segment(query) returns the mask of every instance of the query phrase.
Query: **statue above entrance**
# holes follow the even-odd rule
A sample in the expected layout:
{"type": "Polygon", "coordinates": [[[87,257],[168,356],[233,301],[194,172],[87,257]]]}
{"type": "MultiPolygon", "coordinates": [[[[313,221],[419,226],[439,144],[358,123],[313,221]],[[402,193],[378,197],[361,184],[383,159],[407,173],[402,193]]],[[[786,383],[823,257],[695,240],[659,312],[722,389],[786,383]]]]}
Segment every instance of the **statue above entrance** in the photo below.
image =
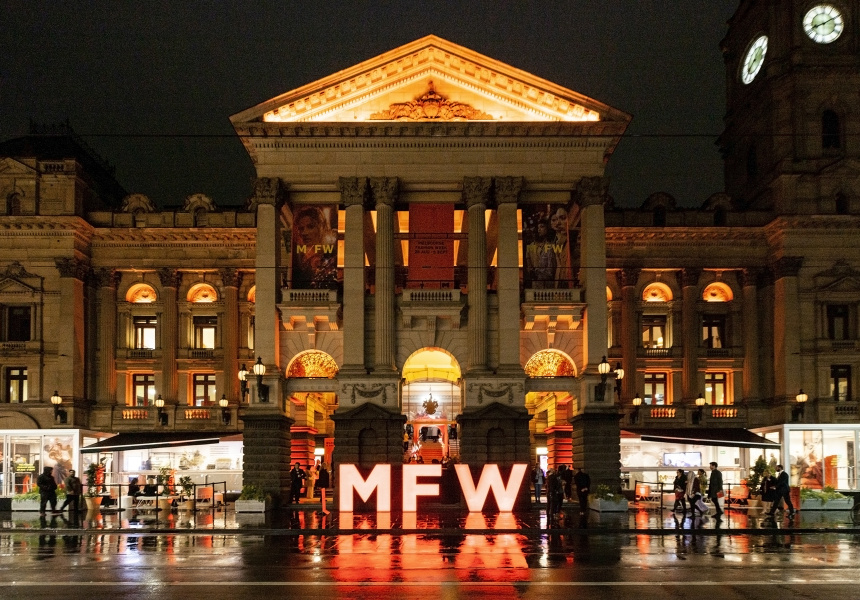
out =
{"type": "Polygon", "coordinates": [[[370,120],[398,120],[421,121],[433,120],[446,121],[477,120],[493,120],[492,116],[467,104],[449,100],[436,92],[431,80],[428,91],[416,100],[404,103],[392,103],[388,109],[370,115],[370,120]]]}

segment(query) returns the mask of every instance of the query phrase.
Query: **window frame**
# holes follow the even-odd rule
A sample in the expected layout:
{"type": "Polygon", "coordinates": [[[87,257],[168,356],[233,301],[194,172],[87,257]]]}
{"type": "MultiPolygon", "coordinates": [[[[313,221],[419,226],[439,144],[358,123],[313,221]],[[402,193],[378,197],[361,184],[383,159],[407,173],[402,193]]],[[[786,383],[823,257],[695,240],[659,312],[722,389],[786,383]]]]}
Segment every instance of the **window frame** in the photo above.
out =
{"type": "Polygon", "coordinates": [[[197,407],[209,407],[217,405],[217,386],[215,373],[194,373],[192,376],[192,391],[190,404],[197,407]],[[210,396],[198,394],[198,387],[204,387],[206,392],[211,392],[210,396]]]}
{"type": "Polygon", "coordinates": [[[6,368],[4,372],[5,378],[5,392],[3,398],[4,403],[9,404],[19,404],[27,402],[28,386],[28,370],[26,366],[11,366],[6,368]],[[13,386],[17,381],[17,389],[14,393],[19,399],[13,401],[13,386]]]}
{"type": "Polygon", "coordinates": [[[155,315],[132,315],[133,339],[133,348],[138,349],[153,350],[157,348],[158,332],[158,317],[155,315]],[[144,345],[145,336],[144,332],[152,330],[152,347],[144,345]]]}
{"type": "Polygon", "coordinates": [[[132,373],[131,394],[129,406],[142,407],[154,406],[154,402],[156,398],[155,387],[155,377],[154,373],[132,373]],[[138,403],[138,387],[144,391],[142,403],[138,403]]]}
{"type": "Polygon", "coordinates": [[[723,314],[704,314],[702,317],[702,337],[701,341],[705,348],[710,349],[723,349],[728,347],[727,340],[727,317],[723,314]],[[713,330],[716,325],[717,331],[716,339],[720,341],[720,345],[714,345],[714,341],[713,330]]]}
{"type": "Polygon", "coordinates": [[[3,341],[12,342],[26,342],[33,341],[33,307],[30,305],[13,304],[4,306],[3,313],[3,341]],[[25,339],[20,339],[21,336],[13,335],[13,323],[16,333],[19,328],[23,330],[22,324],[23,318],[13,318],[13,311],[26,311],[26,334],[25,339]]]}
{"type": "Polygon", "coordinates": [[[852,401],[851,370],[851,365],[837,364],[830,367],[830,398],[836,402],[847,402],[852,401]],[[843,380],[845,384],[845,391],[844,398],[839,394],[840,384],[843,380]]]}
{"type": "Polygon", "coordinates": [[[666,372],[654,372],[646,371],[643,375],[643,403],[647,405],[660,406],[671,405],[672,403],[668,393],[668,376],[666,372]],[[654,395],[662,384],[663,398],[661,402],[654,402],[654,395]]]}
{"type": "Polygon", "coordinates": [[[851,314],[850,305],[843,303],[827,303],[825,310],[825,314],[827,329],[826,334],[828,339],[832,341],[845,341],[853,339],[851,332],[851,314]],[[837,327],[839,318],[843,319],[841,329],[842,338],[837,336],[837,327]],[[845,312],[841,316],[836,314],[837,310],[845,312]]]}
{"type": "Polygon", "coordinates": [[[730,398],[729,391],[729,374],[721,371],[709,371],[704,373],[704,395],[707,405],[718,406],[732,405],[734,401],[730,398]],[[717,401],[717,388],[722,388],[722,401],[717,401]]]}
{"type": "Polygon", "coordinates": [[[651,349],[666,349],[671,347],[668,334],[668,324],[669,320],[667,315],[663,314],[642,314],[640,324],[640,343],[642,348],[651,349]],[[662,345],[656,345],[656,342],[649,342],[649,345],[646,345],[645,336],[646,330],[649,334],[653,333],[654,326],[659,323],[662,327],[662,337],[663,341],[662,345]]]}
{"type": "Polygon", "coordinates": [[[218,331],[218,315],[194,315],[192,318],[193,332],[192,347],[195,349],[214,349],[218,347],[218,341],[217,337],[218,331]],[[205,338],[207,330],[211,330],[212,343],[211,346],[205,344],[205,338]]]}

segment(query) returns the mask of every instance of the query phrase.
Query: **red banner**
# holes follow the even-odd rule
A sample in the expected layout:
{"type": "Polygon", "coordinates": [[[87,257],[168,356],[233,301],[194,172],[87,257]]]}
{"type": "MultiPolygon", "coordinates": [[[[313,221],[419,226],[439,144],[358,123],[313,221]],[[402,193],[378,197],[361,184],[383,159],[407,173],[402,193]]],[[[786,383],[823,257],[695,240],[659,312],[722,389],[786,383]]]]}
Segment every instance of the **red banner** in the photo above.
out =
{"type": "Polygon", "coordinates": [[[454,243],[452,237],[454,226],[454,204],[412,204],[409,210],[409,237],[408,282],[407,287],[436,289],[453,287],[454,273],[454,243]]]}
{"type": "Polygon", "coordinates": [[[292,288],[297,289],[337,289],[337,205],[304,205],[296,208],[292,231],[292,288]]]}

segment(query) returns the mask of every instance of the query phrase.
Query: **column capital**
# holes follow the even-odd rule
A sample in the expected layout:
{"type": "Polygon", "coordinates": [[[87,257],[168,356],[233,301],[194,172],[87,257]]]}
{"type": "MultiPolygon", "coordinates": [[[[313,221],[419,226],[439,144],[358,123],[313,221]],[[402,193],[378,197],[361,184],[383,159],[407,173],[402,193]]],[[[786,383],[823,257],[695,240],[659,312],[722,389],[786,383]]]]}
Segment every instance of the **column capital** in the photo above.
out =
{"type": "Polygon", "coordinates": [[[773,263],[772,268],[775,280],[781,279],[785,277],[797,277],[803,261],[802,257],[785,256],[778,259],[773,263]]]}
{"type": "Polygon", "coordinates": [[[597,176],[591,177],[584,177],[579,180],[576,185],[574,191],[575,196],[580,204],[584,207],[598,205],[605,205],[608,187],[608,178],[597,176]]]}
{"type": "Polygon", "coordinates": [[[178,270],[167,267],[159,268],[156,272],[163,287],[167,287],[178,288],[180,283],[181,275],[178,270]]]}
{"type": "Polygon", "coordinates": [[[89,272],[88,266],[81,260],[74,258],[57,258],[55,261],[55,265],[59,272],[61,278],[74,278],[83,281],[85,280],[89,272]]]}
{"type": "Polygon", "coordinates": [[[702,271],[698,268],[683,268],[676,273],[679,285],[683,288],[688,287],[692,287],[698,285],[699,279],[702,271]]]}
{"type": "Polygon", "coordinates": [[[370,179],[370,186],[372,190],[374,202],[376,206],[383,205],[392,206],[397,198],[399,183],[398,177],[376,177],[370,179]]]}
{"type": "Polygon", "coordinates": [[[116,289],[121,278],[121,273],[115,269],[109,268],[98,268],[93,271],[93,280],[96,286],[99,287],[111,288],[116,289]]]}
{"type": "Polygon", "coordinates": [[[341,195],[341,203],[348,207],[358,205],[363,207],[367,197],[368,189],[368,180],[364,177],[340,177],[338,183],[339,188],[341,195]]]}
{"type": "Polygon", "coordinates": [[[636,287],[640,273],[640,269],[636,268],[621,268],[616,274],[618,283],[621,288],[628,287],[636,287]]]}
{"type": "Polygon", "coordinates": [[[237,288],[241,285],[242,275],[237,269],[229,268],[221,268],[219,272],[223,285],[227,287],[235,287],[237,288]]]}
{"type": "Polygon", "coordinates": [[[492,182],[492,179],[488,177],[465,177],[463,181],[463,198],[468,209],[478,205],[486,206],[489,200],[489,194],[492,182]]]}
{"type": "Polygon", "coordinates": [[[497,204],[515,204],[518,202],[521,190],[523,186],[523,177],[509,176],[504,177],[494,177],[495,197],[497,204]]]}
{"type": "Polygon", "coordinates": [[[247,208],[248,212],[255,212],[258,205],[263,204],[278,206],[284,202],[286,198],[287,185],[279,178],[256,178],[253,183],[253,194],[248,201],[247,208]]]}
{"type": "Polygon", "coordinates": [[[736,273],[737,278],[741,287],[757,287],[758,281],[762,274],[762,270],[757,267],[751,267],[742,269],[736,273]]]}

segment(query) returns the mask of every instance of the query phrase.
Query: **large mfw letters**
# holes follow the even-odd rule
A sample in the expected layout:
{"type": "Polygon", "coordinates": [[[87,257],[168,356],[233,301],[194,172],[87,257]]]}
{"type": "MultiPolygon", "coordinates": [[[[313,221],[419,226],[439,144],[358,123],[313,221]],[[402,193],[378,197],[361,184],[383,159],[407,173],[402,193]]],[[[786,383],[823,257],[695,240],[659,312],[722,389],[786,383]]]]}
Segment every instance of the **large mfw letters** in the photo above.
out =
{"type": "MultiPolygon", "coordinates": [[[[501,512],[510,512],[513,508],[529,465],[523,464],[513,465],[507,484],[503,481],[498,464],[484,466],[476,486],[468,465],[455,465],[460,486],[470,512],[479,512],[485,507],[488,496],[492,493],[501,512]]],[[[354,491],[366,503],[376,491],[376,510],[380,512],[391,511],[391,465],[377,465],[365,480],[355,465],[345,464],[339,466],[339,511],[352,512],[354,508],[354,491]]],[[[416,512],[418,496],[437,497],[440,491],[438,482],[419,482],[419,478],[440,478],[442,474],[441,464],[409,464],[402,467],[402,504],[404,512],[416,512]]]]}

